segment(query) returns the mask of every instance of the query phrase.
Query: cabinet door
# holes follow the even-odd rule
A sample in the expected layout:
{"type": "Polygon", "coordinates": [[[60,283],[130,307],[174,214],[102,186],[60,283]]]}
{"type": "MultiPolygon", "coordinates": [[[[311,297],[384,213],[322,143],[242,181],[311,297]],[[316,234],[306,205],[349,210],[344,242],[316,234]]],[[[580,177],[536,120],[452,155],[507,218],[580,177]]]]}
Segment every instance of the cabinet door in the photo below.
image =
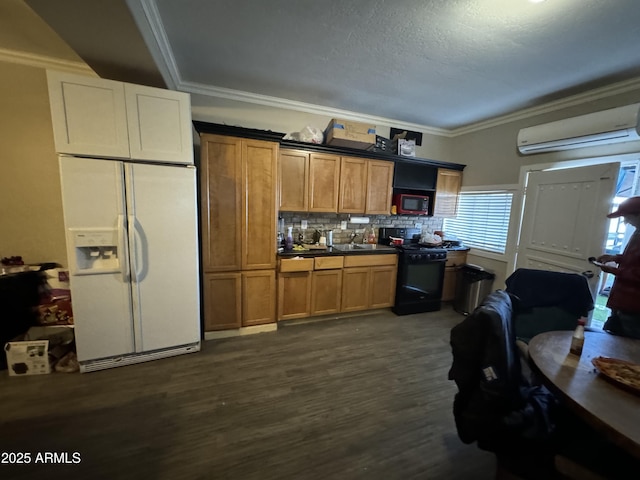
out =
{"type": "Polygon", "coordinates": [[[126,158],[130,156],[125,102],[124,87],[122,83],[98,78],[52,71],[47,70],[47,78],[56,152],[99,157],[126,158]]]}
{"type": "Polygon", "coordinates": [[[363,310],[369,308],[370,296],[369,285],[370,267],[355,267],[353,268],[344,268],[343,273],[342,298],[341,312],[345,312],[363,310]]]}
{"type": "Polygon", "coordinates": [[[380,266],[378,267],[371,267],[370,282],[371,282],[370,291],[370,301],[369,308],[383,308],[393,306],[395,301],[395,290],[397,271],[396,266],[380,266]]]}
{"type": "Polygon", "coordinates": [[[279,211],[308,211],[309,189],[309,153],[307,152],[292,150],[281,150],[279,158],[279,175],[278,179],[279,191],[279,211]]]}
{"type": "Polygon", "coordinates": [[[467,251],[449,251],[447,254],[447,260],[444,275],[443,286],[442,301],[450,301],[454,300],[456,290],[457,274],[458,268],[466,263],[467,255],[467,251]]]}
{"type": "Polygon", "coordinates": [[[389,215],[392,201],[392,187],[394,167],[394,163],[389,161],[384,161],[368,160],[366,205],[365,213],[370,214],[376,214],[389,215]]]}
{"type": "Polygon", "coordinates": [[[278,320],[308,317],[310,313],[312,280],[312,272],[308,271],[304,272],[278,273],[278,320]]]}
{"type": "Polygon", "coordinates": [[[453,217],[457,216],[458,199],[460,191],[462,179],[462,171],[443,169],[438,169],[436,189],[436,195],[433,215],[443,217],[453,217]]]}
{"type": "Polygon", "coordinates": [[[339,203],[338,212],[343,213],[364,213],[367,194],[367,171],[368,161],[360,158],[341,157],[339,203]]]}
{"type": "Polygon", "coordinates": [[[338,208],[338,202],[340,167],[340,157],[335,155],[317,154],[310,154],[309,181],[309,212],[332,212],[336,213],[338,208]]]}
{"type": "Polygon", "coordinates": [[[442,294],[441,301],[450,301],[454,300],[455,296],[456,283],[457,267],[445,267],[442,294]]]}
{"type": "Polygon", "coordinates": [[[201,135],[201,224],[203,268],[205,272],[241,270],[242,216],[241,208],[242,186],[241,179],[242,165],[241,161],[242,144],[240,139],[216,135],[205,134],[201,135]]]}
{"type": "Polygon", "coordinates": [[[203,284],[204,316],[204,327],[205,331],[211,331],[240,328],[242,319],[241,284],[241,274],[238,272],[226,273],[205,274],[203,284]]]}
{"type": "Polygon", "coordinates": [[[193,164],[193,146],[190,101],[189,94],[181,92],[125,83],[124,88],[127,116],[130,155],[132,159],[148,160],[152,161],[183,164],[193,164]]]}
{"type": "Polygon", "coordinates": [[[242,242],[242,269],[274,269],[276,265],[276,225],[277,221],[276,202],[277,162],[279,145],[274,142],[251,140],[242,140],[242,173],[243,183],[242,206],[243,235],[242,242]]]}
{"type": "Polygon", "coordinates": [[[248,326],[272,323],[276,322],[276,287],[275,270],[257,270],[253,271],[242,272],[242,326],[248,326]]]}
{"type": "Polygon", "coordinates": [[[311,315],[325,315],[340,312],[342,291],[342,283],[343,273],[342,269],[335,269],[333,270],[319,270],[313,272],[312,292],[311,301],[311,315]]]}

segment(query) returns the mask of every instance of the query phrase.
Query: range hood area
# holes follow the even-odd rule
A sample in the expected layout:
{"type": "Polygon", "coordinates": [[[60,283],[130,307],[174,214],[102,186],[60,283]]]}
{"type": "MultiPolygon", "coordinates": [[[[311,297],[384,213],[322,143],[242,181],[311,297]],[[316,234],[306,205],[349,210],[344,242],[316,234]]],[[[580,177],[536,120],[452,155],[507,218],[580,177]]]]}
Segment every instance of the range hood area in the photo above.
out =
{"type": "Polygon", "coordinates": [[[421,192],[434,191],[436,188],[437,174],[437,168],[431,165],[417,161],[396,161],[394,170],[393,189],[411,192],[421,192]]]}

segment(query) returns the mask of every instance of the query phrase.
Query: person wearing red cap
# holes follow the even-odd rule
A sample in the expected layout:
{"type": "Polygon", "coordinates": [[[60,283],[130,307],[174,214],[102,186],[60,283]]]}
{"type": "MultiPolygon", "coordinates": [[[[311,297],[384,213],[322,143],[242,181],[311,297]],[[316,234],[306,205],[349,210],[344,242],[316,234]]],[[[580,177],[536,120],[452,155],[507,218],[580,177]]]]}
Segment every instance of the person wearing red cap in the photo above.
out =
{"type": "Polygon", "coordinates": [[[624,222],[636,228],[623,252],[624,253],[615,255],[602,255],[596,259],[603,264],[600,268],[604,272],[613,274],[615,279],[608,298],[607,305],[611,310],[611,315],[602,328],[613,334],[636,338],[640,338],[640,197],[631,197],[621,203],[616,211],[606,216],[609,218],[624,217],[624,222]]]}

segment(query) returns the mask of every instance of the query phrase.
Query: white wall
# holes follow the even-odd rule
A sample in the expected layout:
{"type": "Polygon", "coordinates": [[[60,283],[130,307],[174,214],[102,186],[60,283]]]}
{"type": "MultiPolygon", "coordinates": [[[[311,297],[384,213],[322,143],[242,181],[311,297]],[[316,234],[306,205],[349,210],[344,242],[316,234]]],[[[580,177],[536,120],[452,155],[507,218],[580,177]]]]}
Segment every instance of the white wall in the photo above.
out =
{"type": "MultiPolygon", "coordinates": [[[[192,115],[194,120],[240,127],[273,131],[283,133],[290,133],[299,131],[308,125],[324,130],[329,123],[332,117],[281,108],[259,105],[196,94],[192,94],[192,115]]],[[[452,158],[452,138],[423,133],[422,146],[416,147],[416,156],[432,160],[455,162],[452,158]]],[[[389,138],[390,125],[375,125],[377,134],[389,138]]]]}
{"type": "MultiPolygon", "coordinates": [[[[452,154],[453,161],[467,165],[464,171],[463,186],[472,186],[518,184],[522,167],[595,157],[603,157],[640,151],[640,142],[631,142],[612,145],[523,156],[518,153],[516,143],[518,131],[522,128],[629,104],[640,102],[640,88],[600,99],[588,101],[559,110],[528,117],[459,136],[453,137],[452,154]]],[[[482,266],[497,273],[495,288],[503,288],[504,279],[512,273],[506,270],[508,259],[502,261],[475,255],[473,249],[468,258],[469,262],[482,266]]]]}
{"type": "Polygon", "coordinates": [[[1,221],[0,248],[0,257],[22,256],[25,263],[57,262],[63,265],[67,264],[58,164],[54,145],[45,72],[44,68],[38,68],[0,61],[0,152],[2,159],[0,163],[0,176],[2,183],[0,190],[0,217],[1,221]]]}

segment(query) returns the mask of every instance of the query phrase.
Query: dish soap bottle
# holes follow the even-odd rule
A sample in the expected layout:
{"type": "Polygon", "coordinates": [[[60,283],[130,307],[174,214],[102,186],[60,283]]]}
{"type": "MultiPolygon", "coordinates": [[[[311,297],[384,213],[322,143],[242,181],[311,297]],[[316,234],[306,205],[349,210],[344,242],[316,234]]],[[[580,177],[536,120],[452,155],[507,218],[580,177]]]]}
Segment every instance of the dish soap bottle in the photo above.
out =
{"type": "Polygon", "coordinates": [[[581,317],[578,321],[578,323],[574,332],[571,340],[570,353],[579,356],[581,355],[583,349],[585,336],[584,333],[584,328],[586,321],[585,317],[581,317]]]}
{"type": "Polygon", "coordinates": [[[285,251],[289,252],[293,250],[293,241],[292,226],[288,226],[290,227],[287,227],[287,235],[285,239],[285,251]]]}

